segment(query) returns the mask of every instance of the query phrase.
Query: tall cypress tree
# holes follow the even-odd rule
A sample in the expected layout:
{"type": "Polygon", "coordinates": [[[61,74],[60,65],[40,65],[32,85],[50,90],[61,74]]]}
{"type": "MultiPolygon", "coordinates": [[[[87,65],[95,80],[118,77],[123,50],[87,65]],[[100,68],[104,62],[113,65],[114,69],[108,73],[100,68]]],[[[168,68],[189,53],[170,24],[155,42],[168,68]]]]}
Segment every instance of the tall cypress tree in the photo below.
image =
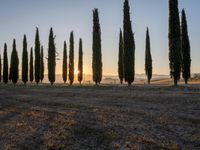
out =
{"type": "Polygon", "coordinates": [[[145,58],[145,70],[148,82],[149,85],[150,83],[150,81],[152,77],[152,58],[151,53],[150,40],[149,31],[147,27],[146,36],[146,43],[145,58]]]}
{"type": "Polygon", "coordinates": [[[121,29],[120,28],[119,41],[119,47],[118,62],[118,74],[120,81],[121,85],[123,83],[124,75],[124,62],[123,61],[124,57],[123,42],[123,37],[121,29]]]}
{"type": "Polygon", "coordinates": [[[22,80],[24,83],[25,85],[28,80],[28,57],[27,44],[26,35],[24,35],[23,44],[22,60],[22,80]]]}
{"type": "Polygon", "coordinates": [[[169,35],[169,57],[170,65],[169,63],[170,68],[170,72],[171,78],[173,78],[175,87],[177,85],[180,78],[181,70],[181,46],[180,29],[180,24],[179,13],[178,4],[178,0],[169,0],[169,35]]]}
{"type": "Polygon", "coordinates": [[[67,46],[66,41],[64,41],[64,45],[63,54],[63,67],[62,65],[63,73],[62,75],[64,83],[66,83],[67,79],[67,46]]]}
{"type": "Polygon", "coordinates": [[[13,48],[11,56],[11,77],[13,84],[16,84],[18,80],[19,76],[19,72],[18,68],[19,64],[18,53],[17,52],[15,38],[13,41],[13,48]]]}
{"type": "Polygon", "coordinates": [[[48,77],[51,84],[52,86],[55,81],[55,75],[56,59],[56,51],[55,47],[54,38],[53,30],[51,27],[49,37],[49,41],[48,56],[48,77]]]}
{"type": "Polygon", "coordinates": [[[80,39],[79,42],[79,52],[78,67],[78,80],[80,83],[80,85],[83,79],[83,52],[82,43],[82,39],[80,39]]]}
{"type": "Polygon", "coordinates": [[[102,78],[102,60],[101,43],[101,30],[99,20],[99,16],[98,9],[94,9],[93,12],[93,46],[92,44],[93,54],[92,66],[93,72],[93,81],[94,81],[96,85],[101,82],[102,78]]]}
{"type": "Polygon", "coordinates": [[[6,85],[8,82],[8,63],[7,50],[7,45],[5,42],[4,47],[4,51],[3,64],[3,81],[6,85]]]}
{"type": "Polygon", "coordinates": [[[41,46],[40,60],[40,78],[41,84],[44,78],[44,60],[43,56],[44,58],[43,50],[43,46],[41,46]]]}
{"type": "Polygon", "coordinates": [[[191,76],[191,68],[190,70],[191,64],[190,47],[190,42],[188,34],[188,32],[187,21],[186,16],[184,8],[182,11],[182,15],[181,30],[181,39],[182,47],[181,45],[182,51],[182,77],[184,78],[185,82],[186,85],[188,82],[188,80],[191,76]]]}
{"type": "Polygon", "coordinates": [[[73,32],[71,32],[70,37],[70,44],[69,59],[69,75],[70,85],[72,85],[74,81],[74,37],[73,32]]]}
{"type": "Polygon", "coordinates": [[[135,76],[135,42],[133,33],[132,28],[130,17],[130,13],[129,2],[128,0],[125,0],[124,5],[124,19],[123,23],[124,31],[124,37],[123,35],[124,41],[124,73],[125,81],[128,82],[128,85],[131,85],[134,80],[135,76]]]}
{"type": "Polygon", "coordinates": [[[30,70],[29,74],[30,82],[32,83],[34,79],[33,66],[33,49],[31,46],[30,57],[30,68],[29,72],[30,70]]]}
{"type": "Polygon", "coordinates": [[[40,80],[40,44],[39,33],[38,28],[36,28],[35,43],[35,82],[38,84],[40,80]]]}

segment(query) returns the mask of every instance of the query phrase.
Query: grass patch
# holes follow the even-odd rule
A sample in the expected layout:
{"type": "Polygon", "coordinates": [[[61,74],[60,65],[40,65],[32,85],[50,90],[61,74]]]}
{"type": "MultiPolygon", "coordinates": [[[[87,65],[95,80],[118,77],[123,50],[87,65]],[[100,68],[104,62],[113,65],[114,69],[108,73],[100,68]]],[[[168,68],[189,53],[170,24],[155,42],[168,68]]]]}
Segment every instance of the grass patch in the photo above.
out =
{"type": "Polygon", "coordinates": [[[71,136],[72,129],[71,131],[73,125],[74,127],[75,121],[70,117],[66,117],[67,115],[62,114],[64,115],[59,115],[55,117],[55,118],[49,125],[49,129],[44,135],[44,143],[48,150],[49,149],[68,149],[68,148],[72,134],[71,136]]]}
{"type": "Polygon", "coordinates": [[[96,128],[91,126],[83,125],[82,126],[78,125],[73,129],[73,134],[78,141],[80,141],[79,143],[82,148],[89,149],[93,149],[97,147],[101,149],[112,149],[112,147],[111,143],[118,138],[118,134],[111,130],[100,128],[96,128]]]}
{"type": "Polygon", "coordinates": [[[80,108],[78,109],[82,108],[82,106],[78,104],[65,104],[64,107],[67,108],[71,109],[76,108],[80,108]]]}

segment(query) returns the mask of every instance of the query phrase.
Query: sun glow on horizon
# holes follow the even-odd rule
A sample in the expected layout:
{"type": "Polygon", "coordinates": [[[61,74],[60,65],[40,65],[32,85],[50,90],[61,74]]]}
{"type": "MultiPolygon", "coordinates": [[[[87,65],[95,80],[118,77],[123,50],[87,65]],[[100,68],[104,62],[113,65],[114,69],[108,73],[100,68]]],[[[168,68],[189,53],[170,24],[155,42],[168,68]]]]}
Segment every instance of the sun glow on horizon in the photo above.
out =
{"type": "Polygon", "coordinates": [[[77,76],[79,72],[80,71],[76,68],[74,71],[74,74],[77,76]]]}

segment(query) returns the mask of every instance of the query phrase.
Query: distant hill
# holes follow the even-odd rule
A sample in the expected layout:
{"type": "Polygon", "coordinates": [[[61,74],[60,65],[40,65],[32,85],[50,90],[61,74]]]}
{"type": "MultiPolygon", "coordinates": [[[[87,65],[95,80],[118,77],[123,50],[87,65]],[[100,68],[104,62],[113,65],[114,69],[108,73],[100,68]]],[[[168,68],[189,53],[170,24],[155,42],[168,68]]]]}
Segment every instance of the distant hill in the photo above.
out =
{"type": "MultiPolygon", "coordinates": [[[[119,83],[119,80],[117,75],[103,75],[102,79],[102,83],[113,84],[119,83]]],[[[88,74],[84,74],[86,75],[83,75],[83,82],[85,83],[89,83],[87,84],[93,83],[92,79],[92,75],[88,74]]],[[[142,81],[146,80],[146,75],[144,74],[136,74],[135,77],[135,81],[142,81]]],[[[167,75],[162,75],[154,74],[153,76],[153,80],[163,79],[167,79],[170,77],[167,75]]],[[[61,83],[63,82],[62,77],[62,75],[61,74],[57,74],[56,77],[56,83],[61,83]]],[[[48,82],[48,77],[46,74],[44,77],[43,83],[48,83],[49,81],[48,82]]],[[[76,84],[77,82],[77,78],[75,75],[75,79],[74,80],[76,84]]]]}
{"type": "Polygon", "coordinates": [[[195,80],[200,80],[200,73],[195,73],[193,74],[192,75],[191,79],[192,81],[195,80]]]}

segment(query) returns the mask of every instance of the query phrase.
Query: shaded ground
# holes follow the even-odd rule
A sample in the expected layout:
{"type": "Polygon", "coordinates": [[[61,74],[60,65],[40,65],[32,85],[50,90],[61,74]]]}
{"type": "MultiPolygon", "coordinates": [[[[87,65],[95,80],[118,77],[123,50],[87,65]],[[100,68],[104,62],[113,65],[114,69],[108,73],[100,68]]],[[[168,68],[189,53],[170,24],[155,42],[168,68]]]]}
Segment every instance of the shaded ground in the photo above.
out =
{"type": "Polygon", "coordinates": [[[188,150],[196,150],[200,149],[200,85],[182,86],[177,88],[168,86],[159,86],[155,85],[151,86],[137,85],[130,88],[123,86],[101,86],[97,87],[91,86],[75,86],[71,87],[58,85],[53,87],[46,85],[41,86],[29,85],[26,87],[22,85],[15,86],[9,85],[6,86],[1,84],[0,87],[0,149],[29,149],[33,150],[46,149],[59,149],[80,150],[89,149],[93,150],[108,149],[120,149],[135,150],[139,149],[158,150],[156,149],[171,150],[181,149],[188,150]]]}

